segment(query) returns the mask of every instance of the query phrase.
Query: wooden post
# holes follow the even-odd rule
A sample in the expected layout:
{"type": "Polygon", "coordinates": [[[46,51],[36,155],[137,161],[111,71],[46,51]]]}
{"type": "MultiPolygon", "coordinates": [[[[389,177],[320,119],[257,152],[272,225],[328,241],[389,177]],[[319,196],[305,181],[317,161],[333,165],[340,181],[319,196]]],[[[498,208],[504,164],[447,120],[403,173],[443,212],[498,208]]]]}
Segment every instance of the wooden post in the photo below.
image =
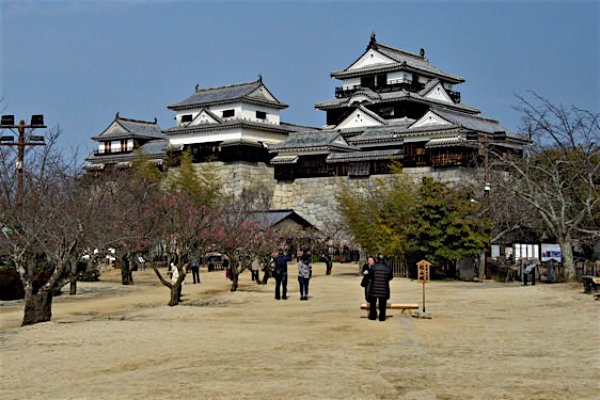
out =
{"type": "Polygon", "coordinates": [[[424,309],[426,308],[425,305],[425,282],[422,283],[423,287],[422,291],[423,299],[423,312],[425,313],[426,310],[424,309]]]}
{"type": "Polygon", "coordinates": [[[424,314],[426,309],[425,296],[425,284],[430,281],[430,269],[431,263],[425,260],[421,260],[421,261],[417,263],[418,271],[418,281],[422,283],[423,287],[422,289],[423,301],[423,312],[424,314]]]}

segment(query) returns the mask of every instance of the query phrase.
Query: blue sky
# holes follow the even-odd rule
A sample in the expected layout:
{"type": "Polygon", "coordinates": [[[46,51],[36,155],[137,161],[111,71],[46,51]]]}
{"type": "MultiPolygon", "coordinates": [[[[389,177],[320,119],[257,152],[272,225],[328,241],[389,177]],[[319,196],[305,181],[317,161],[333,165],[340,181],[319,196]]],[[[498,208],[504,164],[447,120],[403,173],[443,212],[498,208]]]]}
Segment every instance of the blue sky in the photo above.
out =
{"type": "Polygon", "coordinates": [[[174,113],[166,108],[193,93],[196,83],[205,88],[255,80],[260,73],[266,85],[277,98],[291,106],[281,113],[285,122],[319,126],[325,123],[325,113],[314,109],[314,104],[331,98],[339,82],[329,77],[330,72],[345,68],[363,53],[373,31],[380,43],[417,53],[422,46],[430,62],[439,68],[466,78],[467,82],[454,88],[462,94],[462,102],[480,109],[483,116],[497,119],[510,130],[518,131],[521,116],[514,108],[518,96],[533,91],[556,104],[571,105],[598,112],[600,93],[600,1],[192,1],[114,1],[106,0],[54,1],[0,0],[0,95],[2,112],[27,120],[31,114],[44,113],[47,125],[61,128],[60,147],[66,153],[78,153],[81,159],[89,154],[96,144],[89,138],[104,131],[118,111],[124,117],[151,120],[156,117],[163,130],[173,125],[174,113]]]}

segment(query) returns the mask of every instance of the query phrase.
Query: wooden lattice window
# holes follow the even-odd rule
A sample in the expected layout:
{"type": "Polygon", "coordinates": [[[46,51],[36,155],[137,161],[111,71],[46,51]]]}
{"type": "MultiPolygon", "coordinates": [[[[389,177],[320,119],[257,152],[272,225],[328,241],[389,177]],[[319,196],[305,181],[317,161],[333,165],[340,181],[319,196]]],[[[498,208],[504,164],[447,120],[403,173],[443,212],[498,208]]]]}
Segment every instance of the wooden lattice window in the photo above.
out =
{"type": "Polygon", "coordinates": [[[368,162],[354,162],[349,165],[348,175],[351,176],[369,176],[370,172],[370,163],[368,162]]]}

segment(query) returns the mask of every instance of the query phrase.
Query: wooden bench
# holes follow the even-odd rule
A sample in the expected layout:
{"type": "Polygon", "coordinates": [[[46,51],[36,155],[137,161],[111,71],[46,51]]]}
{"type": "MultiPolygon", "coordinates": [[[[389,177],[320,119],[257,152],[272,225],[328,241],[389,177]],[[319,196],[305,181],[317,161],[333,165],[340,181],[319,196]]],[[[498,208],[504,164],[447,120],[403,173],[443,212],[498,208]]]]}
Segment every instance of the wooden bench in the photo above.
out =
{"type": "MultiPolygon", "coordinates": [[[[386,305],[386,309],[397,310],[401,310],[401,314],[409,314],[410,316],[411,311],[409,310],[414,310],[419,308],[419,305],[415,303],[416,304],[409,303],[409,304],[387,303],[386,305]]],[[[360,305],[361,310],[369,310],[369,304],[363,303],[360,305]]],[[[379,308],[378,305],[377,308],[379,308]]]]}

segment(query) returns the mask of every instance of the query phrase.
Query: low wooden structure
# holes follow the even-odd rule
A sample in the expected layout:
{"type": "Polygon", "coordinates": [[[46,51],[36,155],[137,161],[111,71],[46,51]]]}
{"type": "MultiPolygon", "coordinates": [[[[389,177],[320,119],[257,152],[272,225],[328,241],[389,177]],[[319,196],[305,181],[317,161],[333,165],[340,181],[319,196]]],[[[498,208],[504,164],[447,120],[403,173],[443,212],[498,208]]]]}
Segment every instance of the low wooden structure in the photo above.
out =
{"type": "MultiPolygon", "coordinates": [[[[415,303],[405,303],[407,304],[399,303],[387,303],[386,305],[386,309],[397,310],[401,310],[401,314],[409,314],[410,316],[411,310],[419,309],[419,305],[415,303]]],[[[369,304],[363,303],[360,305],[361,310],[369,310],[369,304]]],[[[377,308],[379,308],[378,305],[377,308]]]]}

